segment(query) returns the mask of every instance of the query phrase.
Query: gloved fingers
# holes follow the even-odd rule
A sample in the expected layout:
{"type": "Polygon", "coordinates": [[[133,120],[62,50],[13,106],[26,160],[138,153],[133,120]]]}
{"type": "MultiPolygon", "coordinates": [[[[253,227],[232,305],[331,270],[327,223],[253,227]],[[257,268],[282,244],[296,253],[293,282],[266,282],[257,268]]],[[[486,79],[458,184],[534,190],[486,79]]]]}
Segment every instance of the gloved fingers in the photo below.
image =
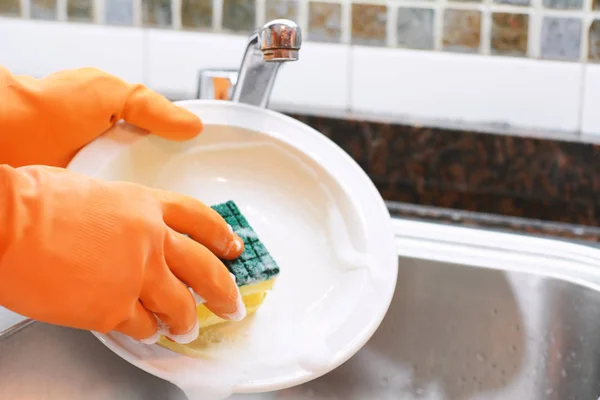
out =
{"type": "Polygon", "coordinates": [[[214,210],[196,199],[175,193],[156,191],[159,200],[163,206],[163,217],[166,224],[177,232],[184,233],[188,235],[197,242],[205,246],[219,258],[230,260],[239,257],[243,251],[244,244],[241,238],[235,234],[223,218],[214,210]]]}
{"type": "Polygon", "coordinates": [[[197,338],[198,332],[198,324],[195,301],[193,296],[186,285],[179,280],[165,265],[164,268],[152,268],[148,269],[140,295],[140,299],[144,307],[152,312],[159,318],[162,323],[159,327],[163,329],[162,334],[180,343],[188,343],[197,338]]]}
{"type": "Polygon", "coordinates": [[[127,320],[119,324],[114,330],[131,337],[136,340],[144,340],[152,337],[158,330],[158,324],[155,316],[151,312],[144,308],[142,304],[138,301],[135,305],[133,315],[127,320]]]}
{"type": "Polygon", "coordinates": [[[130,123],[167,139],[179,141],[188,140],[196,136],[202,131],[203,127],[201,120],[194,114],[174,104],[166,98],[142,85],[132,85],[132,89],[123,107],[122,119],[130,123]]]}
{"type": "Polygon", "coordinates": [[[235,321],[243,319],[247,313],[239,290],[232,275],[219,258],[203,245],[170,229],[165,241],[165,258],[170,269],[179,279],[191,287],[193,291],[205,300],[205,306],[215,314],[222,318],[235,321]]]}

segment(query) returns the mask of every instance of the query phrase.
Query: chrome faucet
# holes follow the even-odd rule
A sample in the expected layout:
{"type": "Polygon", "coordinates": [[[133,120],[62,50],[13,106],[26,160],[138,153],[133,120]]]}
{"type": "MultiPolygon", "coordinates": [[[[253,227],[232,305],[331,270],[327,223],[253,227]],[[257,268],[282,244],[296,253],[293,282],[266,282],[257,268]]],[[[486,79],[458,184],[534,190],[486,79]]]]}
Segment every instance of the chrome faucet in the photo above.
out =
{"type": "Polygon", "coordinates": [[[245,53],[238,71],[227,69],[211,69],[201,71],[197,97],[203,99],[225,99],[263,107],[267,107],[279,68],[283,62],[298,60],[301,43],[301,29],[292,21],[284,19],[277,19],[269,22],[249,37],[245,53]]]}

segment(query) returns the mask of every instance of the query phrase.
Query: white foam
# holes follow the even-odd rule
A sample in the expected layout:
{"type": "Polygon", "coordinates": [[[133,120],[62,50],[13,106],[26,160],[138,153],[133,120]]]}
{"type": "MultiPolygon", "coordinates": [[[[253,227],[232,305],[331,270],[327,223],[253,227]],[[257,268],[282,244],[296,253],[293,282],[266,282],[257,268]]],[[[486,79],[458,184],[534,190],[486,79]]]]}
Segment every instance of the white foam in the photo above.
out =
{"type": "Polygon", "coordinates": [[[146,344],[153,344],[157,343],[161,336],[165,336],[178,343],[183,344],[187,344],[193,341],[198,337],[199,333],[199,322],[197,318],[194,325],[190,331],[184,334],[176,335],[170,333],[170,327],[163,322],[155,315],[157,322],[158,329],[153,335],[148,338],[140,340],[141,343],[146,344]]]}
{"type": "Polygon", "coordinates": [[[224,316],[227,320],[234,321],[241,321],[246,317],[247,313],[245,305],[239,288],[236,283],[236,279],[234,275],[230,274],[231,277],[235,285],[237,292],[237,306],[236,311],[230,314],[224,314],[224,316]]]}

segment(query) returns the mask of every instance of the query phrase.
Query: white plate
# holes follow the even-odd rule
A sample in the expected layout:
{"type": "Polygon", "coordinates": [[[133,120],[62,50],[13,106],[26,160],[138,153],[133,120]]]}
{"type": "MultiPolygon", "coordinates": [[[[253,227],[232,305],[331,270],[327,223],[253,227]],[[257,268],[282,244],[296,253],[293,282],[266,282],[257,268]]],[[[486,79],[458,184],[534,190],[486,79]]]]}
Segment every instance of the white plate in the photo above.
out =
{"type": "Polygon", "coordinates": [[[107,180],[125,180],[193,196],[208,204],[234,200],[281,267],[281,274],[264,304],[255,316],[242,324],[225,344],[216,344],[202,360],[184,357],[157,346],[143,345],[119,334],[97,335],[104,344],[129,362],[150,373],[179,385],[193,397],[194,388],[200,388],[203,394],[215,389],[222,398],[227,392],[246,393],[276,390],[300,384],[317,377],[337,367],[360,349],[377,329],[392,299],[397,275],[397,259],[390,216],[380,195],[368,177],[351,157],[323,135],[298,121],[273,111],[236,103],[216,101],[187,101],[177,103],[200,116],[206,128],[199,137],[184,143],[174,143],[120,125],[84,148],[69,165],[69,169],[107,180]]]}

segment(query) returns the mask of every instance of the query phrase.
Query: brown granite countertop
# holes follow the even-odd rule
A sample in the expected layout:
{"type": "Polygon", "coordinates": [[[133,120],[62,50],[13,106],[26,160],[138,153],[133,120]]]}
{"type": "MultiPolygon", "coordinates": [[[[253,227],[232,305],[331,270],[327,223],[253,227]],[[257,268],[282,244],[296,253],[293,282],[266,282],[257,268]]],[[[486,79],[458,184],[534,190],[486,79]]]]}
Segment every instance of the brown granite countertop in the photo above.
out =
{"type": "Polygon", "coordinates": [[[600,145],[445,129],[330,118],[293,114],[288,114],[322,132],[350,154],[368,174],[388,204],[393,215],[405,217],[439,221],[596,242],[600,242],[600,145]]]}

